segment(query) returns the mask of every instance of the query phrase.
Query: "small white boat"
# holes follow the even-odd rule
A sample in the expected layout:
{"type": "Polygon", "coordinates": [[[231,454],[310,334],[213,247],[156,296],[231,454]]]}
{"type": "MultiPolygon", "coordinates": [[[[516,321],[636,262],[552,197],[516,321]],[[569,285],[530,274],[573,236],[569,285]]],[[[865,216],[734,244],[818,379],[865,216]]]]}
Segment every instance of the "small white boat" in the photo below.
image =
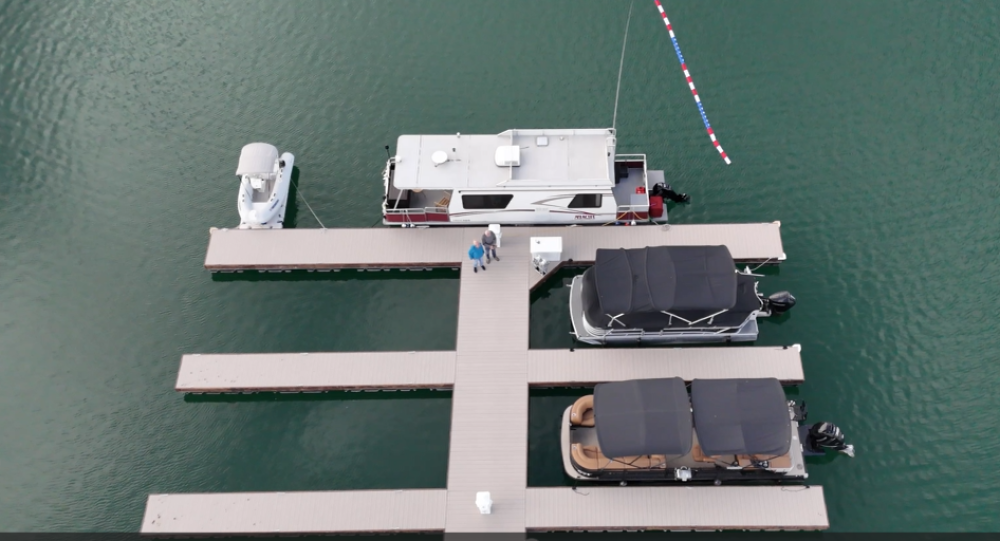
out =
{"type": "Polygon", "coordinates": [[[239,229],[279,229],[283,227],[294,161],[294,156],[287,152],[280,155],[277,148],[269,143],[250,143],[242,149],[236,174],[240,177],[241,183],[238,201],[238,207],[241,219],[239,229]]]}

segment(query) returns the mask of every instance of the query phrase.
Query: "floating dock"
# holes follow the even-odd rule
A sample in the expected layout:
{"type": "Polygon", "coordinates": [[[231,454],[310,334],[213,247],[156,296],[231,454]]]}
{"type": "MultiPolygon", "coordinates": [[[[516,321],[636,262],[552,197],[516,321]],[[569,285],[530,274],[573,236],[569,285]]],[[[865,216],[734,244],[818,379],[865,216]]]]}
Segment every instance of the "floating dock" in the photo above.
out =
{"type": "Polygon", "coordinates": [[[818,486],[719,486],[633,487],[560,487],[527,489],[526,531],[580,531],[663,530],[681,531],[704,530],[821,530],[829,528],[823,489],[818,486]]]}
{"type": "Polygon", "coordinates": [[[726,245],[739,262],[775,263],[784,260],[778,222],[767,224],[678,226],[505,228],[498,252],[502,260],[475,274],[464,253],[483,228],[328,230],[212,231],[205,267],[211,271],[459,267],[461,271],[456,351],[222,355],[184,355],[175,388],[183,392],[317,391],[425,388],[453,390],[447,490],[291,492],[286,493],[149,495],[141,532],[148,535],[235,535],[257,533],[511,532],[579,530],[613,530],[826,529],[828,522],[822,488],[799,486],[718,486],[527,488],[529,387],[590,386],[603,381],[678,376],[686,378],[775,377],[790,385],[804,380],[799,347],[732,347],[542,350],[528,350],[530,290],[544,278],[531,266],[530,237],[557,236],[563,239],[563,262],[592,263],[598,248],[668,245],[726,245]],[[482,515],[476,505],[476,493],[489,491],[493,503],[491,513],[482,515]]]}
{"type": "MultiPolygon", "coordinates": [[[[423,351],[419,352],[361,352],[262,354],[190,354],[182,357],[175,390],[186,393],[227,393],[434,389],[450,391],[455,381],[456,351],[423,351]]],[[[527,380],[530,387],[591,387],[601,382],[677,376],[689,381],[698,378],[777,378],[785,385],[797,385],[805,381],[799,345],[783,347],[622,348],[618,349],[532,350],[527,351],[527,380]]]]}
{"type": "Polygon", "coordinates": [[[171,535],[196,532],[203,535],[276,534],[311,534],[331,532],[353,533],[422,532],[444,531],[447,491],[442,489],[294,492],[150,495],[141,528],[143,534],[171,535]]]}
{"type": "MultiPolygon", "coordinates": [[[[822,487],[791,486],[653,487],[587,487],[528,488],[525,492],[524,527],[525,532],[653,530],[693,531],[704,530],[772,530],[776,529],[821,530],[829,527],[822,487]]],[[[438,533],[446,531],[446,503],[448,491],[441,489],[415,489],[411,490],[151,495],[142,524],[143,535],[164,536],[198,533],[202,535],[299,535],[329,533],[392,533],[415,532],[438,533]]]]}
{"type": "MultiPolygon", "coordinates": [[[[274,270],[328,270],[354,268],[457,268],[467,261],[466,252],[473,239],[479,239],[484,229],[451,226],[432,228],[305,229],[257,230],[212,229],[204,265],[210,271],[274,270]]],[[[501,245],[532,237],[563,237],[563,259],[585,264],[592,263],[598,248],[638,248],[661,245],[726,245],[736,261],[748,263],[777,263],[785,259],[780,233],[780,222],[748,224],[666,225],[616,226],[507,227],[502,229],[501,245]]]]}

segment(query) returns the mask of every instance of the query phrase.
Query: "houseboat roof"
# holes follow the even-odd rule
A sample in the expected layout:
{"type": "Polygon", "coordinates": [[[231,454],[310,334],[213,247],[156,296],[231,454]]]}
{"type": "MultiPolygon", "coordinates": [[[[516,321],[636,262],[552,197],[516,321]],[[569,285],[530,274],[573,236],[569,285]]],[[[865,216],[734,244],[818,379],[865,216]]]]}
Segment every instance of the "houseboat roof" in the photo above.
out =
{"type": "Polygon", "coordinates": [[[615,141],[613,129],[542,129],[512,130],[492,135],[403,135],[398,138],[393,185],[398,189],[494,189],[564,187],[590,187],[609,188],[614,186],[614,161],[615,141]]]}

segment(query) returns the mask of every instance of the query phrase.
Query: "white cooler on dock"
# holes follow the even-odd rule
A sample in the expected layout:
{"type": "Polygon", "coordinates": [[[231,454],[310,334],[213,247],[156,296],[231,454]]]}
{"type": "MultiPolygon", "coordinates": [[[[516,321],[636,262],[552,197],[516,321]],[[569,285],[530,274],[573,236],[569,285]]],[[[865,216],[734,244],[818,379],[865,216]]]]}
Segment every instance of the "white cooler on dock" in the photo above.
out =
{"type": "Polygon", "coordinates": [[[494,233],[496,237],[497,248],[501,248],[501,236],[502,238],[501,228],[500,224],[489,224],[488,229],[494,233]]]}
{"type": "Polygon", "coordinates": [[[530,237],[530,246],[532,257],[532,262],[536,270],[543,275],[555,264],[559,263],[562,259],[562,237],[530,237]]]}

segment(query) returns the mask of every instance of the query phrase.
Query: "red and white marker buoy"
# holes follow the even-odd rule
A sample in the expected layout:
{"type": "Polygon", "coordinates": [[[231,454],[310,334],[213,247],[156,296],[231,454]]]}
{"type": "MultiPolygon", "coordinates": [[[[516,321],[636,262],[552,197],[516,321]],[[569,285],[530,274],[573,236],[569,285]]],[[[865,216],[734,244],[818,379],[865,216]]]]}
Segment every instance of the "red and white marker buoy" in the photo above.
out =
{"type": "Polygon", "coordinates": [[[727,165],[732,163],[731,161],[720,145],[709,122],[701,101],[688,69],[677,40],[660,0],[654,0],[658,10],[669,33],[671,40],[684,74],[686,80],[693,95],[708,134],[714,146],[727,165]]]}

